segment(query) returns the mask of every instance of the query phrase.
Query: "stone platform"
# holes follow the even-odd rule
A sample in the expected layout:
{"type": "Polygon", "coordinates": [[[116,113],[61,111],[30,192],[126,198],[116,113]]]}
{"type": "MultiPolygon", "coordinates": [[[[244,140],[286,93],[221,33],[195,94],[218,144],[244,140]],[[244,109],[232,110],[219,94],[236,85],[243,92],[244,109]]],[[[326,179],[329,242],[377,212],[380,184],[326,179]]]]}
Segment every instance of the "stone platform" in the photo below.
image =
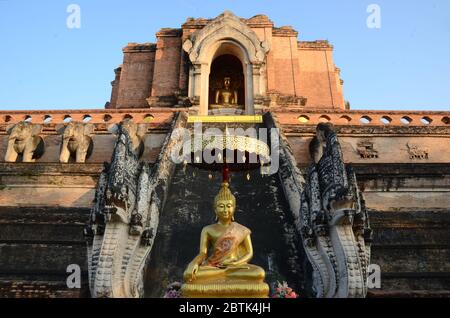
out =
{"type": "Polygon", "coordinates": [[[228,283],[222,282],[213,282],[201,284],[183,284],[181,290],[184,298],[267,298],[269,293],[269,286],[265,283],[250,283],[242,281],[243,282],[232,282],[228,283]]]}

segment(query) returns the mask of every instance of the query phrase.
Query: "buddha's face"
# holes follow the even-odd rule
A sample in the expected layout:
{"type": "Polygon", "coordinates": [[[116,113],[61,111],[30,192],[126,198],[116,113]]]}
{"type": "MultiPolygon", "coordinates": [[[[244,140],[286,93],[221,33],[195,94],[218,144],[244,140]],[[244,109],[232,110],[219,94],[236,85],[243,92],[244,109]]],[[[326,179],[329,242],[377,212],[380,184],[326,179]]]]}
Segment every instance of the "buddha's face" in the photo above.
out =
{"type": "Polygon", "coordinates": [[[215,210],[216,214],[219,220],[222,220],[227,221],[232,219],[234,215],[235,209],[235,205],[232,200],[220,200],[216,202],[215,210]]]}
{"type": "Polygon", "coordinates": [[[224,78],[224,85],[227,90],[229,88],[231,79],[229,77],[225,77],[227,78],[224,78]]]}

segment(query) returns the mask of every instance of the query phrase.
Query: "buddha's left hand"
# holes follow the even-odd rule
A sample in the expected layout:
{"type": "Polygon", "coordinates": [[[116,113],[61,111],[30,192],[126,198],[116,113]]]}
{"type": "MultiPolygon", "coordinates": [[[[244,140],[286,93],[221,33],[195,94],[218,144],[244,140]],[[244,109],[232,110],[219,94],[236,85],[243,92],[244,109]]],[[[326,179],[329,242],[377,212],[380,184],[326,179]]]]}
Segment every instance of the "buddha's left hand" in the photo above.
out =
{"type": "Polygon", "coordinates": [[[227,267],[235,266],[239,265],[238,262],[234,261],[226,261],[220,264],[219,265],[218,267],[226,268],[227,267]]]}

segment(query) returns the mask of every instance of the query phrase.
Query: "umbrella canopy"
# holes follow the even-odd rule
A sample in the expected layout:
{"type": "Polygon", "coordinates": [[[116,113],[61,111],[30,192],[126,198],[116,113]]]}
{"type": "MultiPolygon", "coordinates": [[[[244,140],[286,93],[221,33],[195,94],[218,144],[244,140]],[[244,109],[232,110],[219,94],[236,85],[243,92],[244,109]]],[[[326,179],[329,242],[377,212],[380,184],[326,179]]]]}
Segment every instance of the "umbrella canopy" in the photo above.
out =
{"type": "Polygon", "coordinates": [[[212,135],[201,138],[197,138],[193,137],[185,143],[185,149],[190,149],[190,152],[184,154],[184,160],[185,162],[201,169],[212,171],[225,171],[226,168],[230,171],[247,171],[259,168],[270,163],[270,150],[268,145],[264,142],[256,138],[247,136],[223,134],[224,135],[212,135]]]}

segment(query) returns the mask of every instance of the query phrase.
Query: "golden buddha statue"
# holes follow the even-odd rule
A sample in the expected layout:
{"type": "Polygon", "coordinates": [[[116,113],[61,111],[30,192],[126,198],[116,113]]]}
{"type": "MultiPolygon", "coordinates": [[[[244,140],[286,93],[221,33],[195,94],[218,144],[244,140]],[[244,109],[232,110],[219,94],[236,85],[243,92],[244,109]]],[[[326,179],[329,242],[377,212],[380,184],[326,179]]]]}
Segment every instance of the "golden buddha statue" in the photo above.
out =
{"type": "Polygon", "coordinates": [[[216,90],[215,97],[215,104],[218,105],[223,105],[227,106],[232,105],[237,105],[238,103],[238,93],[237,91],[230,88],[231,84],[231,78],[229,77],[225,77],[224,80],[224,88],[216,90]]]}
{"type": "Polygon", "coordinates": [[[244,226],[234,222],[234,214],[236,206],[236,200],[229,188],[229,184],[225,181],[221,186],[220,190],[214,201],[215,212],[218,222],[202,228],[199,253],[188,266],[184,273],[184,283],[181,290],[184,298],[217,298],[224,297],[261,298],[268,297],[269,287],[264,281],[265,271],[260,267],[247,263],[253,258],[253,249],[250,236],[251,231],[244,226]],[[212,246],[212,252],[208,254],[208,246],[212,246]]]}

